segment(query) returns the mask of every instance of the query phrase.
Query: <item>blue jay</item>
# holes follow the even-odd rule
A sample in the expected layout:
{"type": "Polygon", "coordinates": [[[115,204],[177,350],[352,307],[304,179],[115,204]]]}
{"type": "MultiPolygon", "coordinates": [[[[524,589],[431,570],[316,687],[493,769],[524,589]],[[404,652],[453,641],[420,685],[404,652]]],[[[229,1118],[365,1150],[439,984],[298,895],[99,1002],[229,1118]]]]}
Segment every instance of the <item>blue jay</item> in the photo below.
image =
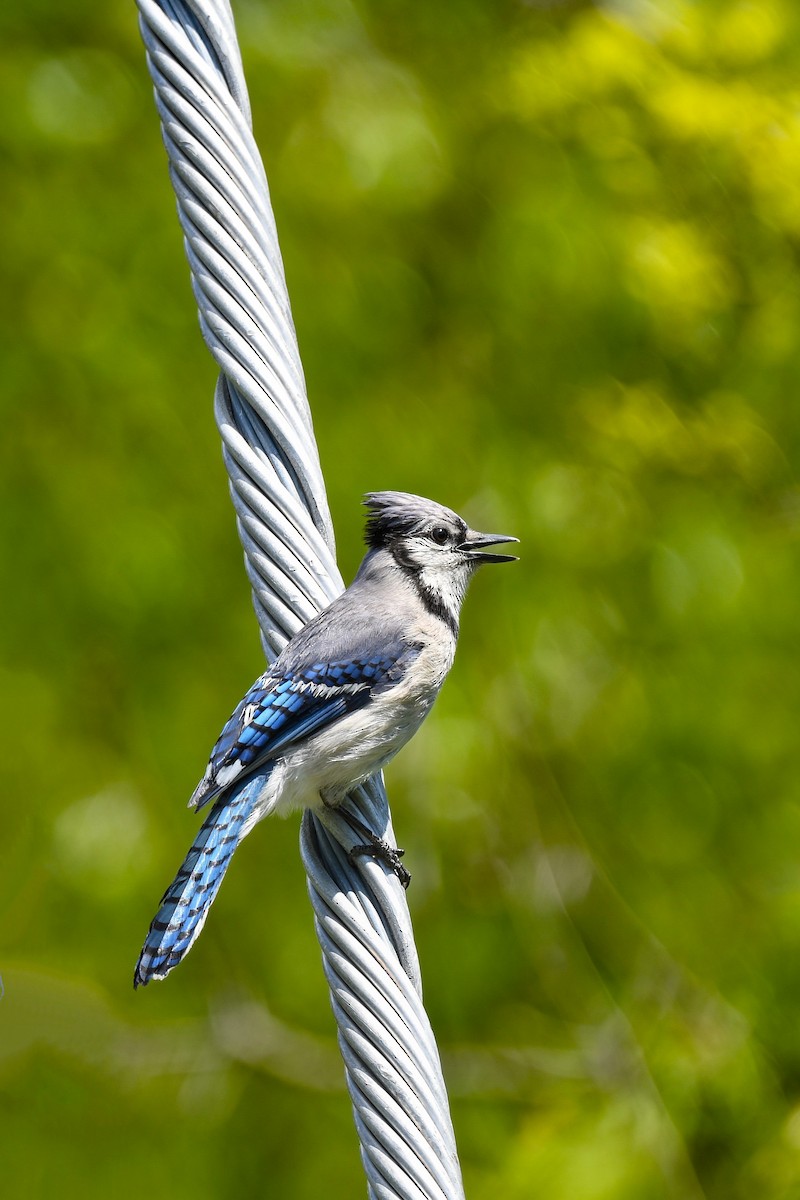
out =
{"type": "MultiPolygon", "coordinates": [[[[461,606],[470,579],[480,564],[514,561],[514,556],[489,552],[488,547],[518,539],[475,532],[455,512],[430,500],[402,492],[386,491],[367,494],[366,555],[351,586],[293,637],[271,667],[250,688],[229,719],[215,745],[203,777],[188,803],[194,809],[212,806],[148,932],[134,975],[134,987],[165,977],[183,958],[199,935],[237,844],[268,814],[321,803],[336,806],[354,788],[383,767],[414,734],[430,710],[454,659],[461,606]]],[[[410,877],[399,864],[399,853],[348,815],[367,843],[355,850],[384,858],[406,884],[410,877]]]]}

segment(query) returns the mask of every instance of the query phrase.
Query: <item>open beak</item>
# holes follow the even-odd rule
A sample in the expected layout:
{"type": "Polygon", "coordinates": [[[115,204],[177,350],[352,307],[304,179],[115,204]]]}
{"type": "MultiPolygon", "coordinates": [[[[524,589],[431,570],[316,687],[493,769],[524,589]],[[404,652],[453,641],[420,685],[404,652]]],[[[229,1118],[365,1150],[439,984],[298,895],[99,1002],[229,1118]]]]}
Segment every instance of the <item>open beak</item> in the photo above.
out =
{"type": "Polygon", "coordinates": [[[520,539],[510,536],[480,533],[469,529],[465,539],[457,548],[471,561],[477,563],[499,563],[517,561],[517,556],[487,552],[485,548],[504,543],[517,543],[520,539]]]}

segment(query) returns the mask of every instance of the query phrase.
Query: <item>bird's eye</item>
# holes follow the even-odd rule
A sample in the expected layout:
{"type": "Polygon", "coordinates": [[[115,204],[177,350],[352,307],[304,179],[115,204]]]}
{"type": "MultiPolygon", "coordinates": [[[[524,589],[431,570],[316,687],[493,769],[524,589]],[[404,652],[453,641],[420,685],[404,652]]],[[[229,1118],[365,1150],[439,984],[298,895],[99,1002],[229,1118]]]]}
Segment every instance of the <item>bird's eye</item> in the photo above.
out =
{"type": "Polygon", "coordinates": [[[432,528],[429,535],[432,541],[438,545],[442,546],[449,540],[450,534],[448,529],[443,526],[437,526],[432,528]]]}

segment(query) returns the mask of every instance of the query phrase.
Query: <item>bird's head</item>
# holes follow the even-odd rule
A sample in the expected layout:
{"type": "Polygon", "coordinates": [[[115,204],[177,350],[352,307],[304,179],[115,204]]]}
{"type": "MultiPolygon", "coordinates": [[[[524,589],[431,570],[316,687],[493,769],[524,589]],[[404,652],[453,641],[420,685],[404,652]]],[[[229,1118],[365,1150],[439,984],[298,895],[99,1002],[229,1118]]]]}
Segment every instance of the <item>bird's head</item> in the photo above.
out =
{"type": "Polygon", "coordinates": [[[519,540],[511,536],[480,533],[471,529],[463,519],[450,509],[429,499],[397,491],[367,493],[364,502],[369,511],[366,527],[366,541],[370,549],[387,551],[402,570],[411,576],[422,592],[437,599],[456,621],[468,582],[477,567],[483,564],[515,561],[515,556],[490,552],[489,547],[519,540]]]}

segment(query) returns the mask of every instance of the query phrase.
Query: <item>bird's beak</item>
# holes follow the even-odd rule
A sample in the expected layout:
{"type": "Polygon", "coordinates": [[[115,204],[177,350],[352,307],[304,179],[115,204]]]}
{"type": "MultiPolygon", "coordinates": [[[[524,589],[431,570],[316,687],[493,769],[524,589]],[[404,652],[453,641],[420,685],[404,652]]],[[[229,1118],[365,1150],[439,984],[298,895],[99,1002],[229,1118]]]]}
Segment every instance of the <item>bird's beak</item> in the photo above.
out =
{"type": "Polygon", "coordinates": [[[481,533],[468,529],[465,539],[457,548],[471,561],[477,563],[499,563],[517,561],[517,556],[485,552],[487,547],[503,543],[517,543],[519,539],[512,536],[481,533]]]}

